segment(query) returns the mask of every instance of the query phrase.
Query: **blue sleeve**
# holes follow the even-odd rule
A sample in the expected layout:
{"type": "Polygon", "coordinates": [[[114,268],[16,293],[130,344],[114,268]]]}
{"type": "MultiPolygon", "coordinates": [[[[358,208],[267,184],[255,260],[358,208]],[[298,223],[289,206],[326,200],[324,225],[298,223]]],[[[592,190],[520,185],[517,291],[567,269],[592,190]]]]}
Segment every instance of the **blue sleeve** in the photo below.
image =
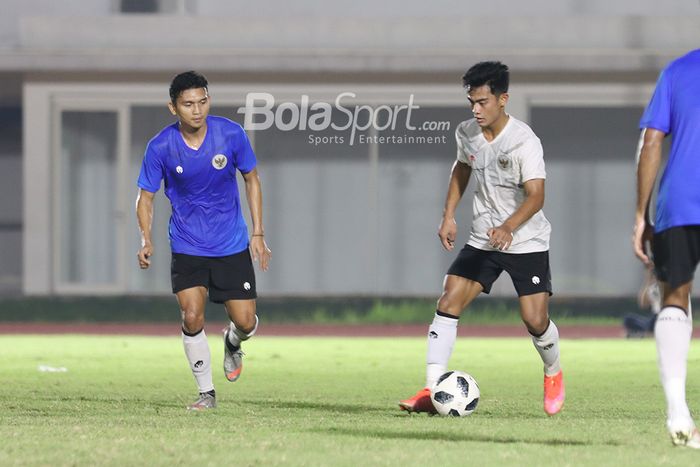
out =
{"type": "Polygon", "coordinates": [[[640,129],[652,128],[663,132],[667,134],[670,133],[671,127],[671,81],[668,68],[661,73],[657,82],[655,90],[649,103],[640,121],[640,129]]]}
{"type": "Polygon", "coordinates": [[[251,171],[255,168],[257,163],[256,158],[245,131],[242,127],[239,127],[239,132],[235,135],[233,143],[233,154],[235,166],[241,173],[245,174],[251,171]]]}
{"type": "Polygon", "coordinates": [[[140,174],[137,183],[138,187],[150,192],[155,193],[160,189],[161,183],[164,177],[164,173],[162,161],[155,149],[153,143],[149,142],[145,152],[140,174]]]}

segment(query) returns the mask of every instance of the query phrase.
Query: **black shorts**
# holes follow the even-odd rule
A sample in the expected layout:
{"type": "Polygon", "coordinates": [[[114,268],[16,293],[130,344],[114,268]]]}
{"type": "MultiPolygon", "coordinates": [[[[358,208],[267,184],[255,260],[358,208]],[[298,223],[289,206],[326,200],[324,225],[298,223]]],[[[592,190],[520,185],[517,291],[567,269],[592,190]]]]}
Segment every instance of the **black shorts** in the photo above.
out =
{"type": "Polygon", "coordinates": [[[248,248],[240,252],[232,255],[221,257],[210,257],[173,253],[171,265],[171,279],[173,293],[197,286],[205,286],[208,290],[210,301],[217,303],[222,303],[228,300],[244,300],[257,298],[255,276],[251,256],[248,248]]]}
{"type": "Polygon", "coordinates": [[[540,252],[517,254],[481,250],[466,244],[448,270],[447,274],[463,277],[479,283],[483,286],[483,292],[488,294],[494,282],[504,270],[509,274],[519,297],[544,292],[552,294],[551,279],[548,251],[540,252]]]}
{"type": "Polygon", "coordinates": [[[693,280],[695,270],[700,260],[700,225],[690,225],[670,228],[654,235],[652,248],[656,275],[659,280],[668,283],[672,290],[683,284],[693,280]]]}

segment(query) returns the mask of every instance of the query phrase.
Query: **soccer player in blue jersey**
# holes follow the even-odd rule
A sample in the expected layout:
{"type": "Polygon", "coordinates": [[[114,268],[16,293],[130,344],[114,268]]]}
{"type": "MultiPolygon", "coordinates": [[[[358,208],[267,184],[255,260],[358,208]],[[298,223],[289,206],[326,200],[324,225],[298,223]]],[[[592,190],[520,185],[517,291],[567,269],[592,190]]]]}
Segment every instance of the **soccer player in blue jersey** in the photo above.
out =
{"type": "Polygon", "coordinates": [[[172,205],[169,232],[172,253],[171,272],[172,288],[181,309],[184,350],[199,391],[199,399],[187,408],[194,410],[203,410],[217,407],[212,377],[210,352],[204,328],[206,299],[216,303],[223,303],[231,321],[224,334],[224,371],[228,381],[237,381],[242,369],[241,342],[253,336],[257,328],[255,276],[252,261],[258,261],[263,271],[267,270],[271,254],[264,239],[261,186],[256,167],[256,159],[245,132],[241,126],[225,118],[209,115],[210,99],[206,77],[190,70],[176,76],[171,83],[169,109],[178,121],[163,129],[147,145],[138,182],[137,217],[143,244],[137,255],[140,267],[145,270],[150,266],[153,249],[151,234],[154,196],[164,180],[165,193],[172,205]],[[242,214],[236,179],[237,170],[243,176],[252,223],[250,236],[242,214]]]}
{"type": "Polygon", "coordinates": [[[700,258],[700,48],[671,62],[661,73],[653,95],[640,122],[641,133],[637,172],[637,200],[633,240],[635,255],[647,266],[651,261],[646,247],[650,242],[655,271],[663,290],[662,308],[657,319],[654,332],[656,341],[660,376],[667,403],[667,425],[673,444],[700,449],[700,435],[691,416],[686,400],[687,359],[692,332],[692,315],[689,297],[694,273],[700,258]],[[661,162],[663,140],[670,133],[672,137],[670,155],[659,185],[654,225],[647,219],[651,194],[661,162]]]}

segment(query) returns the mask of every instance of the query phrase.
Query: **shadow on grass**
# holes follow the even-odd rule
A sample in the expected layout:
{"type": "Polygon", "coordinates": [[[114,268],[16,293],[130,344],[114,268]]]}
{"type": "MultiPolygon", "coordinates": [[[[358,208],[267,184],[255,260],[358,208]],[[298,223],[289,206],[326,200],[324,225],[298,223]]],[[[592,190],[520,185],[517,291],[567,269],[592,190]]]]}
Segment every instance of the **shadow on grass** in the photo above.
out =
{"type": "Polygon", "coordinates": [[[64,410],[65,406],[71,406],[85,409],[98,407],[107,408],[132,407],[145,408],[181,408],[193,402],[195,397],[188,399],[181,397],[177,397],[170,399],[154,399],[130,398],[110,398],[106,396],[92,396],[79,395],[75,396],[62,396],[58,398],[52,397],[34,397],[33,403],[42,406],[34,408],[20,405],[14,406],[9,406],[10,409],[18,409],[24,412],[38,411],[49,412],[54,411],[57,409],[64,410]]]}
{"type": "MultiPolygon", "coordinates": [[[[380,406],[365,404],[333,403],[311,401],[289,400],[236,399],[235,404],[247,404],[258,407],[274,409],[309,410],[348,414],[360,414],[367,413],[382,414],[398,418],[417,417],[432,417],[431,415],[425,414],[411,414],[399,409],[398,403],[380,406]]],[[[511,417],[519,419],[543,419],[542,413],[517,412],[512,412],[511,417]]],[[[483,417],[491,417],[495,416],[494,412],[485,409],[481,409],[478,414],[483,417]]]]}
{"type": "Polygon", "coordinates": [[[620,442],[609,440],[599,443],[557,438],[538,440],[525,438],[493,436],[469,433],[439,432],[407,431],[372,429],[329,428],[327,429],[313,429],[308,431],[319,434],[347,436],[355,437],[404,440],[423,440],[457,442],[480,442],[500,444],[515,444],[520,443],[533,445],[556,446],[591,446],[596,445],[619,446],[620,442]]]}
{"type": "Polygon", "coordinates": [[[290,409],[315,410],[327,412],[351,413],[356,414],[372,412],[384,412],[388,410],[384,407],[381,407],[363,404],[349,404],[329,403],[305,401],[275,400],[240,400],[236,402],[267,408],[278,409],[290,409]]]}

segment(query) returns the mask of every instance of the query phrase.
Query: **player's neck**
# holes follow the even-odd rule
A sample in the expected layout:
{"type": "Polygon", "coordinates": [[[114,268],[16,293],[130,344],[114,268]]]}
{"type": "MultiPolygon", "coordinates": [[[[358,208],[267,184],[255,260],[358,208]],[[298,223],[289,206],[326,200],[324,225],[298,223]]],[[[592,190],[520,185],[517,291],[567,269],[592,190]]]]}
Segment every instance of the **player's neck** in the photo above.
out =
{"type": "Polygon", "coordinates": [[[507,124],[510,118],[508,114],[503,111],[500,116],[490,125],[482,128],[483,135],[488,142],[492,142],[500,134],[507,124]]]}
{"type": "Polygon", "coordinates": [[[186,124],[180,122],[179,126],[179,130],[182,137],[187,146],[193,149],[199,149],[201,146],[206,136],[207,130],[206,120],[203,125],[198,128],[194,128],[186,124]]]}

